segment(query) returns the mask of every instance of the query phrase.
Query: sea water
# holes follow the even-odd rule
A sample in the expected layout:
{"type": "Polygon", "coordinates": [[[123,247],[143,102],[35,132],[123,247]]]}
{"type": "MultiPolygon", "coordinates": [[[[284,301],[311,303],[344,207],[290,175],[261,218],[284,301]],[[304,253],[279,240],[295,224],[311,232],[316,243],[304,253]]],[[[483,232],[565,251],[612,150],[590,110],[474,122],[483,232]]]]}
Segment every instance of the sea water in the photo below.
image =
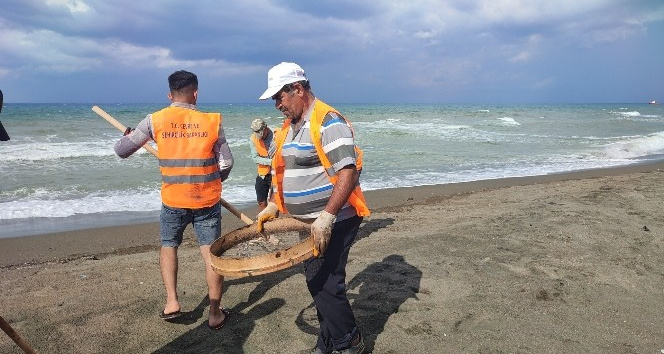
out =
{"type": "MultiPolygon", "coordinates": [[[[531,176],[632,164],[662,158],[664,151],[664,106],[644,104],[528,105],[440,105],[340,104],[330,103],[353,123],[357,142],[365,152],[361,184],[365,190],[450,183],[510,177],[531,176]]],[[[91,110],[93,104],[19,104],[5,103],[0,119],[11,137],[10,141],[0,142],[0,237],[13,237],[93,227],[157,221],[160,207],[160,176],[155,157],[143,149],[125,160],[114,155],[113,146],[122,133],[91,110]]],[[[229,178],[223,185],[223,198],[238,208],[255,204],[254,181],[257,167],[249,157],[250,122],[255,118],[263,118],[272,129],[280,126],[284,117],[269,103],[250,104],[199,104],[200,111],[222,112],[225,132],[235,159],[235,164],[229,178]]],[[[148,114],[160,109],[166,104],[97,104],[124,125],[133,127],[148,114]]]]}

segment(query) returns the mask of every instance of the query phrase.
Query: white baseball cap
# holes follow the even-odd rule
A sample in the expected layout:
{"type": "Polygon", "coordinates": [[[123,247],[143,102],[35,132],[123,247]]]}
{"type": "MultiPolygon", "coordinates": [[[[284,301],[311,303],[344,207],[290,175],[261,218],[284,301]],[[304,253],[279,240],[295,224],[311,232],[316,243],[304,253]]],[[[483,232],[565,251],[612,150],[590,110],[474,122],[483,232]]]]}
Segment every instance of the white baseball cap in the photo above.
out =
{"type": "Polygon", "coordinates": [[[280,91],[284,85],[299,81],[308,80],[304,71],[300,66],[294,63],[283,62],[271,68],[268,72],[268,87],[264,93],[258,98],[261,100],[268,99],[280,91]]]}

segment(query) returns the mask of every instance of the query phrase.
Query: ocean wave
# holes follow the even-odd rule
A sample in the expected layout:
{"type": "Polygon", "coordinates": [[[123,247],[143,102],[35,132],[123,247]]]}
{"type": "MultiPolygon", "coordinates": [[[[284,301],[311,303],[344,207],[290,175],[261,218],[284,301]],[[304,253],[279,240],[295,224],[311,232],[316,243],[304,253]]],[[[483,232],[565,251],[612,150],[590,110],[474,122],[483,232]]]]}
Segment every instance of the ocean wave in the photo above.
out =
{"type": "MultiPolygon", "coordinates": [[[[62,218],[77,215],[116,212],[160,211],[161,205],[160,190],[147,188],[139,189],[117,190],[87,194],[75,193],[71,191],[54,190],[47,188],[39,188],[28,192],[24,190],[4,193],[2,205],[0,209],[0,220],[7,219],[42,218],[62,218]]],[[[223,195],[224,199],[237,206],[247,204],[255,200],[255,192],[253,186],[233,186],[231,191],[226,191],[223,195]]]]}
{"type": "Polygon", "coordinates": [[[353,127],[362,136],[369,136],[373,134],[380,135],[386,135],[396,137],[404,136],[421,137],[434,137],[442,139],[453,136],[459,135],[459,132],[466,131],[472,128],[470,125],[454,123],[449,123],[438,121],[414,122],[403,122],[398,119],[388,119],[372,122],[363,122],[353,123],[353,127]]]}
{"type": "Polygon", "coordinates": [[[517,126],[521,125],[521,124],[511,117],[504,117],[500,118],[496,118],[500,121],[501,121],[501,124],[507,126],[517,126]]]}
{"type": "MultiPolygon", "coordinates": [[[[70,158],[91,157],[105,157],[116,156],[113,147],[113,143],[106,141],[85,141],[83,142],[59,142],[55,143],[41,142],[32,142],[0,146],[0,161],[44,161],[70,158]]],[[[143,148],[136,153],[139,154],[148,153],[143,148]]]]}
{"type": "Polygon", "coordinates": [[[618,142],[613,143],[605,147],[603,152],[608,158],[623,159],[630,159],[650,156],[664,153],[664,132],[659,132],[647,136],[631,137],[618,142]]]}
{"type": "Polygon", "coordinates": [[[643,113],[637,111],[619,112],[612,112],[614,111],[610,112],[610,113],[626,118],[661,118],[662,116],[658,114],[641,114],[643,113]]]}
{"type": "Polygon", "coordinates": [[[610,112],[613,113],[617,113],[623,116],[630,117],[636,117],[641,116],[641,113],[637,111],[630,111],[626,112],[610,112]]]}
{"type": "Polygon", "coordinates": [[[0,211],[0,219],[14,219],[44,217],[53,218],[67,217],[79,214],[88,214],[123,211],[139,211],[160,210],[160,195],[159,190],[142,190],[112,191],[105,193],[95,193],[83,196],[74,196],[70,193],[43,188],[34,191],[30,196],[2,203],[3,207],[0,211]]]}
{"type": "MultiPolygon", "coordinates": [[[[622,165],[661,157],[664,150],[664,111],[660,105],[601,105],[515,106],[352,105],[337,107],[353,122],[358,142],[365,153],[365,168],[361,181],[363,188],[376,189],[436,184],[553,173],[622,165]]],[[[59,116],[45,118],[44,112],[64,109],[60,107],[23,105],[24,112],[12,118],[3,114],[5,126],[11,128],[12,141],[0,144],[0,189],[1,221],[18,225],[21,230],[33,224],[33,218],[54,219],[50,231],[59,229],[59,224],[80,217],[101,219],[110,214],[138,214],[138,210],[158,213],[160,176],[156,160],[143,149],[130,159],[122,160],[113,153],[113,146],[122,133],[91,113],[89,105],[64,110],[59,116]],[[11,125],[12,119],[20,119],[21,124],[11,125]]],[[[249,122],[256,117],[264,117],[270,127],[281,125],[281,114],[269,105],[213,105],[213,112],[220,109],[224,117],[224,130],[235,159],[233,170],[223,187],[223,198],[236,206],[255,204],[254,180],[256,168],[249,155],[249,122]]],[[[120,105],[109,108],[109,113],[125,124],[134,126],[158,105],[120,105]]]]}
{"type": "Polygon", "coordinates": [[[383,176],[378,179],[362,180],[361,185],[364,190],[377,190],[391,188],[397,188],[457,183],[515,177],[537,176],[557,173],[625,165],[637,162],[632,160],[612,160],[589,155],[579,155],[575,156],[560,156],[546,158],[536,162],[516,162],[504,165],[488,166],[473,166],[463,170],[445,171],[409,171],[403,175],[397,176],[383,176]]]}

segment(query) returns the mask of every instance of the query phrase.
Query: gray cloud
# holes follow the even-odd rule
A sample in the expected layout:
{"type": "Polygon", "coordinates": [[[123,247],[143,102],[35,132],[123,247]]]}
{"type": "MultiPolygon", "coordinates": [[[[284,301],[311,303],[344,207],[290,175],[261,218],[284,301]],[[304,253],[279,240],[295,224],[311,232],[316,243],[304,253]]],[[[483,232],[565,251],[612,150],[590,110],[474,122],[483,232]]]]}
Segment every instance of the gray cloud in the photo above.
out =
{"type": "MultiPolygon", "coordinates": [[[[460,101],[508,97],[512,100],[529,99],[533,90],[539,90],[539,97],[555,100],[570,100],[563,88],[571,83],[593,90],[588,82],[579,82],[577,72],[588,73],[594,61],[616,66],[616,70],[625,70],[624,60],[634,61],[633,75],[664,58],[664,49],[648,46],[664,33],[664,4],[660,1],[598,0],[544,2],[533,0],[414,0],[409,2],[353,1],[281,2],[262,0],[223,2],[205,0],[189,3],[178,1],[151,2],[119,0],[111,2],[100,0],[6,0],[0,15],[0,78],[4,91],[26,92],[16,100],[35,102],[44,101],[78,101],[78,97],[94,98],[88,87],[92,77],[142,82],[128,87],[145,87],[145,78],[164,76],[176,69],[187,68],[214,82],[214,97],[251,102],[264,84],[267,68],[281,61],[296,61],[305,67],[319,93],[333,96],[331,100],[390,101],[460,101]],[[79,83],[80,93],[73,86],[73,98],[41,88],[49,86],[48,78],[65,78],[79,83]],[[623,51],[640,58],[629,59],[622,56],[623,51]],[[28,82],[35,86],[28,90],[21,86],[28,82]]],[[[659,87],[652,75],[643,75],[654,80],[638,90],[653,90],[659,87]]],[[[153,100],[154,94],[139,93],[137,100],[153,100]]],[[[99,96],[114,99],[108,92],[99,92],[99,96]]],[[[586,80],[606,80],[598,74],[586,80]]]]}

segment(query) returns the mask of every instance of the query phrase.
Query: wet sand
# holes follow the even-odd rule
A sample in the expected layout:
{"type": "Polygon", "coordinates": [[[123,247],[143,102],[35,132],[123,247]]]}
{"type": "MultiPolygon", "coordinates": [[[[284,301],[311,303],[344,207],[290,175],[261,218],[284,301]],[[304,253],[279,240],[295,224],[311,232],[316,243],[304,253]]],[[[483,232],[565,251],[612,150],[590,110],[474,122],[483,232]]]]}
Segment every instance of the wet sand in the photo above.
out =
{"type": "MultiPolygon", "coordinates": [[[[664,163],[654,163],[628,167],[544,176],[372,191],[366,194],[374,214],[365,220],[350,255],[347,280],[350,298],[369,350],[375,353],[655,353],[664,348],[664,306],[664,216],[664,163]]],[[[158,267],[157,224],[139,224],[6,239],[0,239],[0,314],[32,347],[43,353],[296,353],[314,346],[317,322],[300,266],[258,277],[226,280],[222,304],[233,312],[230,322],[220,332],[207,329],[206,288],[200,255],[190,233],[180,250],[179,288],[184,314],[175,324],[157,318],[165,300],[158,267]]],[[[0,335],[0,353],[22,353],[7,335],[0,335]]],[[[229,213],[224,216],[224,233],[244,225],[229,213]]],[[[245,214],[255,216],[256,209],[247,209],[245,214]]]]}

